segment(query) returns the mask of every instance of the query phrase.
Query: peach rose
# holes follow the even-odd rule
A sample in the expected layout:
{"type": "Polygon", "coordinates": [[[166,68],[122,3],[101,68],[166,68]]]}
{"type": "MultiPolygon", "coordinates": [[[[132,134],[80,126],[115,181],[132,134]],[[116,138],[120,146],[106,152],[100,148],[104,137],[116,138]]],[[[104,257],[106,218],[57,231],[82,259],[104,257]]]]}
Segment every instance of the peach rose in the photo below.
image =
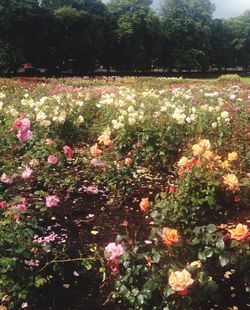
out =
{"type": "Polygon", "coordinates": [[[146,198],[142,198],[142,199],[139,206],[140,206],[141,211],[146,213],[149,209],[149,199],[148,197],[146,198]]]}
{"type": "Polygon", "coordinates": [[[235,190],[238,186],[238,181],[237,177],[233,174],[228,174],[225,176],[223,176],[223,184],[229,188],[231,190],[235,190]]]}
{"type": "Polygon", "coordinates": [[[231,235],[231,239],[234,239],[239,241],[247,238],[249,235],[250,234],[248,229],[247,226],[248,225],[238,224],[234,229],[230,229],[227,231],[229,231],[231,235]]]}
{"type": "Polygon", "coordinates": [[[199,143],[199,144],[205,152],[205,150],[209,150],[211,147],[210,141],[206,139],[202,139],[199,143]]]}
{"type": "Polygon", "coordinates": [[[124,159],[126,160],[124,161],[127,166],[128,166],[132,163],[132,159],[128,157],[124,159]]]}
{"type": "Polygon", "coordinates": [[[231,161],[236,161],[238,159],[238,155],[237,152],[230,152],[232,153],[228,153],[228,160],[231,161]]]}
{"type": "Polygon", "coordinates": [[[98,144],[97,143],[90,148],[90,152],[93,157],[99,157],[101,155],[102,151],[98,148],[98,144]]]}
{"type": "Polygon", "coordinates": [[[172,246],[172,244],[180,242],[179,241],[179,239],[177,230],[166,227],[164,227],[162,233],[163,236],[162,237],[164,244],[168,246],[172,246]]]}
{"type": "Polygon", "coordinates": [[[172,289],[180,293],[182,292],[186,292],[189,286],[193,284],[194,280],[192,278],[190,273],[185,269],[181,270],[183,271],[179,271],[173,272],[170,274],[168,282],[172,289]]]}
{"type": "Polygon", "coordinates": [[[181,158],[180,159],[177,164],[179,167],[183,167],[187,165],[189,162],[188,158],[184,156],[181,158]]]}
{"type": "Polygon", "coordinates": [[[208,160],[212,160],[214,156],[214,155],[212,151],[206,150],[203,154],[202,156],[206,159],[208,160]]]}

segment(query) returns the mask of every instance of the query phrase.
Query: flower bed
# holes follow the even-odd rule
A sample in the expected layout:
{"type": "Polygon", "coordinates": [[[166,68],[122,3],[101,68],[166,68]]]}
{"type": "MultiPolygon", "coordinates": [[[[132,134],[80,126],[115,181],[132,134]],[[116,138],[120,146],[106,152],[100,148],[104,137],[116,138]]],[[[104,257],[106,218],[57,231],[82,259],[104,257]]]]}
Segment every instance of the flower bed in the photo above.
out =
{"type": "MultiPolygon", "coordinates": [[[[180,79],[152,78],[82,79],[26,79],[0,79],[0,225],[1,229],[0,246],[0,299],[3,307],[10,309],[24,308],[41,309],[40,302],[45,303],[45,309],[58,302],[51,292],[77,292],[90,276],[109,288],[103,291],[100,303],[113,301],[121,303],[123,308],[178,309],[197,309],[238,306],[241,310],[248,304],[249,281],[249,231],[248,227],[249,203],[249,112],[250,92],[245,84],[191,81],[180,79]],[[42,299],[45,291],[48,296],[47,300],[42,299]]],[[[82,293],[75,298],[74,304],[64,305],[68,309],[81,309],[77,303],[89,299],[82,293]]]]}

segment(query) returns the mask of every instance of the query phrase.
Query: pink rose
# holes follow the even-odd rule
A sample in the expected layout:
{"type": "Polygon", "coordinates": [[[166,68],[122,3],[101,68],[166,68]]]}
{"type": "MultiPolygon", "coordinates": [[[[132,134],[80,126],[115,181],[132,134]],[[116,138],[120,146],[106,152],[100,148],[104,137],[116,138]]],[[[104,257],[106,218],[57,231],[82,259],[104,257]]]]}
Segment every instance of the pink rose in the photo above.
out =
{"type": "Polygon", "coordinates": [[[8,176],[4,173],[3,173],[0,179],[1,181],[2,182],[6,184],[12,184],[13,182],[13,177],[8,176]]]}
{"type": "Polygon", "coordinates": [[[30,178],[33,171],[33,170],[27,167],[23,172],[22,175],[22,179],[26,180],[30,178]]]}
{"type": "Polygon", "coordinates": [[[72,158],[74,154],[73,153],[72,149],[68,146],[64,146],[63,148],[64,152],[66,158],[72,158]]]}
{"type": "Polygon", "coordinates": [[[46,199],[46,206],[48,207],[52,207],[57,206],[60,201],[58,197],[54,195],[55,196],[47,196],[46,199]]]}
{"type": "Polygon", "coordinates": [[[22,118],[24,119],[19,119],[14,122],[13,128],[15,129],[19,129],[18,132],[17,137],[20,142],[26,142],[30,137],[31,139],[32,133],[30,129],[30,121],[26,118],[22,118]]]}
{"type": "Polygon", "coordinates": [[[111,260],[112,260],[116,259],[124,253],[124,249],[122,245],[117,245],[114,243],[110,243],[105,247],[106,257],[111,260]]]}
{"type": "Polygon", "coordinates": [[[32,134],[33,133],[29,130],[26,132],[19,131],[17,135],[18,140],[21,142],[25,142],[31,138],[32,134]]]}
{"type": "Polygon", "coordinates": [[[58,162],[58,158],[54,155],[50,155],[48,158],[48,163],[53,164],[53,165],[57,163],[58,162]]]}
{"type": "Polygon", "coordinates": [[[105,253],[107,261],[108,266],[112,269],[113,272],[117,272],[118,270],[118,260],[119,256],[121,256],[124,252],[124,247],[123,249],[122,245],[117,245],[114,243],[109,243],[105,248],[105,253]]]}
{"type": "Polygon", "coordinates": [[[0,203],[0,207],[5,208],[7,207],[7,202],[5,201],[1,201],[0,203]]]}
{"type": "Polygon", "coordinates": [[[40,163],[38,159],[33,159],[29,161],[29,165],[32,167],[33,166],[39,166],[40,163]]]}
{"type": "Polygon", "coordinates": [[[14,205],[12,208],[17,210],[20,211],[26,211],[27,209],[27,207],[23,204],[16,204],[18,205],[14,205]]]}

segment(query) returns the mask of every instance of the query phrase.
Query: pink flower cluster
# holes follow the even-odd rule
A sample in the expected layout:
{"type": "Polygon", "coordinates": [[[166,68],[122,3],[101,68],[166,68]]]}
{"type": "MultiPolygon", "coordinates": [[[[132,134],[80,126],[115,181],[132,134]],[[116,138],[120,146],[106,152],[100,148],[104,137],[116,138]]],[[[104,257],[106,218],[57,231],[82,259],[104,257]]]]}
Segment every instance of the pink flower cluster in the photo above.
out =
{"type": "Polygon", "coordinates": [[[17,119],[14,123],[13,127],[14,129],[18,129],[18,132],[17,137],[20,142],[25,142],[32,137],[32,133],[30,129],[30,122],[27,118],[23,118],[21,119],[17,119]]]}
{"type": "Polygon", "coordinates": [[[115,243],[109,243],[105,248],[105,252],[108,266],[112,269],[113,272],[117,272],[118,270],[118,258],[125,252],[123,246],[119,244],[120,245],[116,245],[115,243]]]}

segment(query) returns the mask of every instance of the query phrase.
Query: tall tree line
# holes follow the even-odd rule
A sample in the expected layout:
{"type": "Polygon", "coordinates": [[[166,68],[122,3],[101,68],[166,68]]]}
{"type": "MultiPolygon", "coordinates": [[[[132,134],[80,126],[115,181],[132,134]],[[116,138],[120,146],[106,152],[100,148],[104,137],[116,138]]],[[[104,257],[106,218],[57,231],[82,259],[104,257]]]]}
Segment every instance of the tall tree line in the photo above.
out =
{"type": "Polygon", "coordinates": [[[211,65],[221,70],[231,67],[239,66],[247,70],[250,63],[250,10],[238,17],[227,19],[213,19],[214,5],[208,0],[163,0],[161,9],[158,15],[151,7],[151,0],[110,0],[106,5],[99,0],[0,0],[0,70],[14,70],[23,63],[30,62],[36,67],[42,67],[51,70],[70,68],[79,72],[92,72],[99,64],[108,69],[113,68],[119,71],[145,71],[155,67],[170,71],[174,69],[183,70],[197,69],[205,72],[211,65]]]}

